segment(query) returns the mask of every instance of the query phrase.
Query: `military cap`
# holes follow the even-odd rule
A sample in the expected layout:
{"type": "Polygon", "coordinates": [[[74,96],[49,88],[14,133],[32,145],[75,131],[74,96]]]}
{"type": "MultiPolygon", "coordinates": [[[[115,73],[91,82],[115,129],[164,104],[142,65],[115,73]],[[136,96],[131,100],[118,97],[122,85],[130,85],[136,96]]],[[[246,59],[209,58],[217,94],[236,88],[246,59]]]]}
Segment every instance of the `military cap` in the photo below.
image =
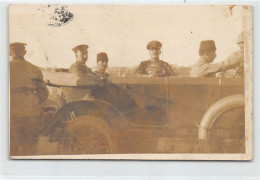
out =
{"type": "Polygon", "coordinates": [[[77,51],[80,51],[88,49],[88,45],[84,44],[80,44],[82,45],[75,46],[72,50],[75,54],[77,51]]]}
{"type": "Polygon", "coordinates": [[[108,61],[108,57],[106,53],[105,52],[101,52],[97,54],[97,62],[102,61],[108,61]]]}
{"type": "Polygon", "coordinates": [[[241,32],[238,37],[237,40],[237,44],[245,42],[244,41],[244,36],[243,32],[241,32]]]}
{"type": "Polygon", "coordinates": [[[24,47],[28,44],[19,42],[13,42],[15,43],[10,43],[10,49],[13,49],[11,50],[26,48],[24,47]]]}
{"type": "Polygon", "coordinates": [[[199,51],[205,51],[216,50],[216,48],[214,40],[203,40],[205,41],[201,41],[199,51]]]}
{"type": "Polygon", "coordinates": [[[147,44],[147,48],[148,50],[157,49],[162,47],[162,44],[158,41],[152,40],[154,41],[152,41],[147,44]]]}

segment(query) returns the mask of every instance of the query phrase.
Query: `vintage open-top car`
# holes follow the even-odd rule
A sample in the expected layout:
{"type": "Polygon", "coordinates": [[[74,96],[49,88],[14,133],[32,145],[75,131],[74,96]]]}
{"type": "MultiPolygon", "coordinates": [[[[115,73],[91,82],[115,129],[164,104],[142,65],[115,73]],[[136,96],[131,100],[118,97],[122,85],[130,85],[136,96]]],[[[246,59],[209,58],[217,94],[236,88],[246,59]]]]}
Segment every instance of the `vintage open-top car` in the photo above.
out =
{"type": "Polygon", "coordinates": [[[44,135],[49,136],[50,141],[58,143],[57,154],[85,154],[152,153],[245,153],[245,126],[244,103],[244,78],[202,78],[180,77],[111,77],[107,80],[102,80],[94,76],[79,76],[67,72],[43,71],[44,77],[47,83],[50,94],[48,99],[45,103],[43,114],[44,126],[44,135]]]}

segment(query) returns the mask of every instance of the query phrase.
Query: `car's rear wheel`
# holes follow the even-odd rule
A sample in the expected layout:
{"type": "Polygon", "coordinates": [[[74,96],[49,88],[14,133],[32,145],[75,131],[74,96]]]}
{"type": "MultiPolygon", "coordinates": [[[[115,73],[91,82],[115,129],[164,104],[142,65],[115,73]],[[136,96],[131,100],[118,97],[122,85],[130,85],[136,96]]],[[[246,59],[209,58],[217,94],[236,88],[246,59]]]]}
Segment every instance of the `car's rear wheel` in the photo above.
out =
{"type": "Polygon", "coordinates": [[[66,129],[62,137],[58,143],[58,148],[59,154],[71,155],[80,154],[108,154],[113,153],[117,151],[116,144],[113,142],[111,134],[112,134],[111,128],[106,122],[99,118],[92,116],[85,115],[85,116],[78,117],[71,122],[66,125],[66,129]]]}

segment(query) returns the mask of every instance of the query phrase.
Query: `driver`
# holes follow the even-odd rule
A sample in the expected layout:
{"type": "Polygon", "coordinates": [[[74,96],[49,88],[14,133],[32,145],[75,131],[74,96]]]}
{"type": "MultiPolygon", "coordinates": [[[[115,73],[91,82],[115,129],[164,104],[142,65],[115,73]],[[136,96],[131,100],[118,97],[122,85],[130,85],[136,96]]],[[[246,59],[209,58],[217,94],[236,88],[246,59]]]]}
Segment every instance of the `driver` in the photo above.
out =
{"type": "MultiPolygon", "coordinates": [[[[239,46],[239,50],[236,51],[232,53],[231,54],[227,59],[229,59],[229,61],[239,64],[240,65],[236,68],[234,76],[233,74],[232,74],[234,78],[237,78],[244,77],[244,36],[243,32],[241,33],[240,33],[237,39],[237,45],[239,46]]],[[[225,74],[224,75],[225,77],[225,74]]]]}

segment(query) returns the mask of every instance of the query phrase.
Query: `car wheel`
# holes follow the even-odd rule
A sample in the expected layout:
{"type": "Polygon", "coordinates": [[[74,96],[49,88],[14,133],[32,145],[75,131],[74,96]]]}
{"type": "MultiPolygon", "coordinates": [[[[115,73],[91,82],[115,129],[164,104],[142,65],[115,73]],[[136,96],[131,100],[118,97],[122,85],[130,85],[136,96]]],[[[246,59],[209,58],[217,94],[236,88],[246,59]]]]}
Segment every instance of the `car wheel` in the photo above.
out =
{"type": "Polygon", "coordinates": [[[58,150],[59,154],[67,155],[86,154],[108,154],[116,152],[116,147],[111,137],[112,131],[110,126],[106,122],[99,118],[92,116],[86,115],[77,118],[72,121],[66,125],[66,129],[62,137],[58,143],[58,150]]]}
{"type": "Polygon", "coordinates": [[[218,101],[211,106],[205,114],[201,122],[199,130],[199,137],[201,144],[201,152],[214,153],[245,153],[245,124],[244,101],[244,96],[241,94],[237,95],[229,96],[218,101]]]}

